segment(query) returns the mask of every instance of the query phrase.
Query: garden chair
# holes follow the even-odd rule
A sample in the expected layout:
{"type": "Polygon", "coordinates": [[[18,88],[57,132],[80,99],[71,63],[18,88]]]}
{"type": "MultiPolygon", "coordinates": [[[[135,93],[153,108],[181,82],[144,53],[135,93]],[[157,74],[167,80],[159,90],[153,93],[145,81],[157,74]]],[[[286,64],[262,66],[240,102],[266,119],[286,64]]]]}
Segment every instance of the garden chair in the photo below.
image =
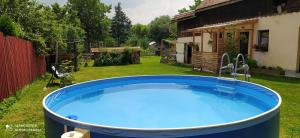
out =
{"type": "Polygon", "coordinates": [[[67,73],[62,73],[58,72],[58,71],[55,66],[52,66],[51,68],[51,72],[52,74],[50,79],[47,85],[47,87],[51,84],[53,84],[56,77],[56,79],[61,79],[69,76],[71,74],[67,73]]]}

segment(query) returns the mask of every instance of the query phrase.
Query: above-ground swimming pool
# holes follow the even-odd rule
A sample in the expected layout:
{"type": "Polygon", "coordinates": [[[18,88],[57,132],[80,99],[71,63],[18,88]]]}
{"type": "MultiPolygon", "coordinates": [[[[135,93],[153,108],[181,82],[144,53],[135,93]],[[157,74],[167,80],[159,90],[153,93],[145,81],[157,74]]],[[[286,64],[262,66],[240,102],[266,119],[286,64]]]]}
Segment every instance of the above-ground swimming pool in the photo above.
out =
{"type": "Polygon", "coordinates": [[[77,128],[85,129],[89,131],[92,138],[146,137],[178,137],[201,138],[279,138],[279,109],[281,102],[280,96],[275,92],[265,87],[251,83],[221,78],[193,76],[172,76],[138,76],[108,79],[92,81],[71,86],[60,89],[48,95],[43,101],[45,116],[45,121],[46,137],[51,138],[60,137],[64,132],[73,130],[77,128]]]}

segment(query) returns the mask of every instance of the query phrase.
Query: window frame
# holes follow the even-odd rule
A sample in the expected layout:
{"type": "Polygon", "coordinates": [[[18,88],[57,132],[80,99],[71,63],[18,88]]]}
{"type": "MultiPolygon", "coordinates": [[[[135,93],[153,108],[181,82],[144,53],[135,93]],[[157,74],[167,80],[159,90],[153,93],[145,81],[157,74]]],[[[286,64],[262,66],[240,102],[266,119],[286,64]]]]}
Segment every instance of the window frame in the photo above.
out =
{"type": "Polygon", "coordinates": [[[256,51],[264,52],[268,52],[269,50],[270,35],[270,31],[268,30],[258,30],[258,43],[255,47],[256,51]],[[263,38],[267,39],[267,40],[266,44],[263,44],[263,38]],[[262,33],[266,33],[268,34],[267,37],[262,33]]]}

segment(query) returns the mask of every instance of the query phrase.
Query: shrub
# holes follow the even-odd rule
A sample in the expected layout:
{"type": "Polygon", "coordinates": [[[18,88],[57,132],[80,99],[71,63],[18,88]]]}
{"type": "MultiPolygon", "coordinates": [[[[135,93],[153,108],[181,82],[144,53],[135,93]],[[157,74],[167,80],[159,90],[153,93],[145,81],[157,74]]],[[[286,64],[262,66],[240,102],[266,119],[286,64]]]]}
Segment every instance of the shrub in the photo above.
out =
{"type": "Polygon", "coordinates": [[[133,49],[125,48],[123,53],[115,52],[107,53],[109,52],[103,52],[96,55],[94,61],[94,66],[103,66],[120,65],[124,65],[133,64],[133,59],[132,61],[133,54],[132,50],[133,49]]]}
{"type": "Polygon", "coordinates": [[[111,64],[110,62],[109,65],[118,65],[122,64],[122,61],[123,55],[115,52],[111,53],[110,54],[111,58],[110,59],[111,64]]]}
{"type": "Polygon", "coordinates": [[[199,45],[197,44],[193,45],[195,47],[193,47],[197,52],[200,51],[199,45]]]}
{"type": "Polygon", "coordinates": [[[84,63],[84,67],[88,67],[89,65],[87,61],[84,63]]]}
{"type": "Polygon", "coordinates": [[[73,72],[74,66],[72,65],[72,61],[68,60],[64,60],[60,63],[59,68],[59,69],[61,72],[68,73],[73,72]]]}
{"type": "Polygon", "coordinates": [[[5,15],[0,16],[0,31],[3,32],[4,35],[9,35],[19,37],[24,37],[24,32],[22,30],[20,25],[14,22],[10,16],[3,14],[5,15]]]}
{"type": "Polygon", "coordinates": [[[250,68],[257,68],[258,66],[257,61],[252,59],[248,59],[247,61],[247,65],[248,64],[250,68]]]}
{"type": "Polygon", "coordinates": [[[261,69],[267,69],[267,67],[266,66],[262,66],[261,69]]]}
{"type": "Polygon", "coordinates": [[[238,54],[236,42],[237,40],[234,34],[234,31],[230,31],[227,35],[226,42],[226,46],[225,51],[229,54],[230,58],[230,59],[234,64],[236,60],[236,57],[238,54]]]}
{"type": "Polygon", "coordinates": [[[60,87],[64,87],[70,85],[74,84],[73,83],[74,78],[72,74],[69,75],[65,77],[62,77],[60,80],[60,87]]]}
{"type": "Polygon", "coordinates": [[[271,67],[268,67],[269,70],[273,70],[275,68],[271,67]]]}
{"type": "Polygon", "coordinates": [[[67,60],[63,60],[59,66],[60,71],[59,69],[59,71],[63,73],[69,73],[69,75],[65,77],[62,77],[60,80],[60,86],[62,87],[66,86],[71,85],[73,84],[74,78],[72,74],[74,67],[72,64],[72,61],[67,60]]]}
{"type": "Polygon", "coordinates": [[[132,49],[128,48],[125,48],[124,51],[122,60],[122,64],[128,65],[126,64],[132,64],[133,63],[132,60],[132,49]]]}
{"type": "Polygon", "coordinates": [[[102,52],[104,53],[99,53],[101,54],[96,55],[94,63],[94,66],[103,66],[112,65],[110,64],[111,62],[111,56],[106,52],[102,52]]]}
{"type": "Polygon", "coordinates": [[[282,68],[278,66],[277,68],[276,66],[276,70],[280,72],[280,75],[285,75],[285,70],[282,68]]]}

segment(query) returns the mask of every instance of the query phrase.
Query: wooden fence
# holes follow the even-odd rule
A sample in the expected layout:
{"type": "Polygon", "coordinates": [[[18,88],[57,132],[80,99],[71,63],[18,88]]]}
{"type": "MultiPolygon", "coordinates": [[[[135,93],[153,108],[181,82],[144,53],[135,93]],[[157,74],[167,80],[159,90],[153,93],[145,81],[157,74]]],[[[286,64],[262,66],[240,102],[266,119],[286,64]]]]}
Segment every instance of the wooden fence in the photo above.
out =
{"type": "Polygon", "coordinates": [[[10,96],[15,94],[18,90],[22,88],[26,85],[32,82],[38,77],[42,75],[46,72],[46,68],[45,57],[37,57],[33,48],[31,42],[13,37],[10,36],[6,37],[0,32],[0,101],[10,96]]]}

